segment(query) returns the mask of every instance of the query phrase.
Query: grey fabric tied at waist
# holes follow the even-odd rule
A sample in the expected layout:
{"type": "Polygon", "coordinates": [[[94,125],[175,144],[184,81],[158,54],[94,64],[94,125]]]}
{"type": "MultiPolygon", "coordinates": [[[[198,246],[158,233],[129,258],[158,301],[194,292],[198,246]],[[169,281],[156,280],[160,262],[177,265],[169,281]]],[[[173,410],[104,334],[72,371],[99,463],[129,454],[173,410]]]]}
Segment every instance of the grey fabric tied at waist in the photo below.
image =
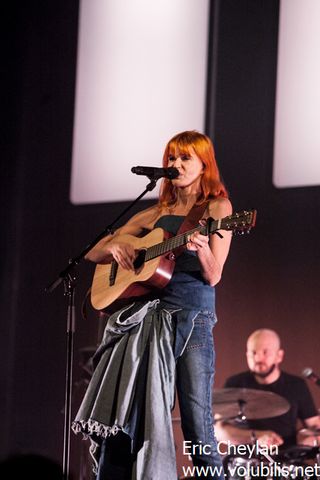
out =
{"type": "Polygon", "coordinates": [[[164,478],[168,480],[176,480],[177,474],[173,433],[171,418],[171,411],[174,405],[175,387],[175,359],[182,353],[191,334],[194,319],[199,312],[165,308],[158,299],[142,304],[134,303],[113,314],[108,320],[102,342],[93,358],[95,369],[83,400],[72,426],[74,433],[82,432],[91,442],[90,452],[98,468],[99,448],[104,438],[116,434],[120,429],[131,437],[132,452],[137,455],[132,480],[151,480],[155,478],[164,478]]]}

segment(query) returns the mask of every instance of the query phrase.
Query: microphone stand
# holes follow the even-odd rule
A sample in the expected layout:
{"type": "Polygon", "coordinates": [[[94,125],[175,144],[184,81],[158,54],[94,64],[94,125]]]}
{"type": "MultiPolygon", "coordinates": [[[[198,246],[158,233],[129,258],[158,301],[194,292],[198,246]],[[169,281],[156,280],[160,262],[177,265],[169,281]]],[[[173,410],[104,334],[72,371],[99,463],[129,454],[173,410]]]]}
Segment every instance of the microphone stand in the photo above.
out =
{"type": "Polygon", "coordinates": [[[70,259],[67,267],[59,273],[58,277],[45,288],[46,293],[52,293],[63,281],[64,287],[64,295],[68,298],[67,313],[67,331],[66,354],[65,396],[64,409],[64,424],[63,447],[63,480],[69,480],[70,468],[70,441],[71,419],[72,376],[73,368],[73,355],[75,324],[75,295],[76,277],[74,271],[75,268],[92,248],[103,238],[107,235],[113,233],[113,227],[147,192],[152,191],[155,187],[159,178],[147,175],[150,181],[143,192],[121,212],[119,216],[109,225],[75,257],[70,259]]]}

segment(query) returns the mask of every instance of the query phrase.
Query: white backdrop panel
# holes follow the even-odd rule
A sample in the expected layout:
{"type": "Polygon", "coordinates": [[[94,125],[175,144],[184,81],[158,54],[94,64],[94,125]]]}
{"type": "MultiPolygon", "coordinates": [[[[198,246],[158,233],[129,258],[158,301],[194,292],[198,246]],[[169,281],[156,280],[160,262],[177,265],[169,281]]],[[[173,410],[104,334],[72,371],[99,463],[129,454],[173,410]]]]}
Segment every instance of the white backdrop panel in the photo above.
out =
{"type": "Polygon", "coordinates": [[[277,84],[273,179],[274,185],[278,187],[300,187],[316,185],[320,185],[320,0],[280,0],[280,11],[277,84]]]}
{"type": "MultiPolygon", "coordinates": [[[[205,110],[209,0],[81,0],[80,8],[77,71],[71,188],[71,203],[78,204],[124,201],[137,197],[145,187],[148,179],[131,174],[131,167],[138,165],[160,166],[165,145],[172,136],[180,131],[192,129],[204,131],[205,110]]],[[[157,190],[148,196],[157,196],[157,190]]]]}

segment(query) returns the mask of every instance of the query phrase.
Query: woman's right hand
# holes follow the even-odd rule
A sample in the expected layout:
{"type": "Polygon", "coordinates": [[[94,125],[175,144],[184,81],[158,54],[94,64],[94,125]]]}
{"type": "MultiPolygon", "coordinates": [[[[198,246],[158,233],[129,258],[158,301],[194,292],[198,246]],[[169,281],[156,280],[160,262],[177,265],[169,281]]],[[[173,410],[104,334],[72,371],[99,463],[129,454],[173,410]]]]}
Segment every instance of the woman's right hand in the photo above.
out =
{"type": "Polygon", "coordinates": [[[129,270],[134,270],[134,266],[133,263],[136,257],[136,252],[134,248],[131,244],[122,242],[118,242],[114,241],[107,244],[108,246],[108,253],[112,255],[113,259],[124,269],[129,270]]]}

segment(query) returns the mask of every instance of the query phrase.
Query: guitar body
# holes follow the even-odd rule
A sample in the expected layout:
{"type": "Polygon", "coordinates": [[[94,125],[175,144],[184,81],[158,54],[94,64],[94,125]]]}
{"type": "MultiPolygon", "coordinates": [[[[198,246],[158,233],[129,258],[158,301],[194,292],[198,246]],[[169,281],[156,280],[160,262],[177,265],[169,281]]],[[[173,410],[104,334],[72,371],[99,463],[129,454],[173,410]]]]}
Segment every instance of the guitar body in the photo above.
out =
{"type": "Polygon", "coordinates": [[[107,309],[111,312],[110,304],[114,312],[116,305],[123,306],[124,300],[132,297],[143,296],[155,289],[160,289],[165,287],[171,279],[175,264],[175,256],[172,252],[179,255],[183,246],[187,243],[189,234],[198,231],[204,235],[214,234],[219,230],[233,231],[235,233],[249,232],[255,224],[256,218],[256,209],[233,214],[218,220],[207,218],[205,226],[199,225],[192,230],[178,234],[174,237],[160,227],[155,229],[142,238],[127,234],[118,236],[114,240],[131,244],[137,252],[137,257],[134,262],[135,270],[125,270],[114,261],[108,264],[98,264],[96,267],[91,290],[91,302],[93,307],[98,310],[107,309]]]}
{"type": "MultiPolygon", "coordinates": [[[[106,264],[97,264],[94,275],[91,292],[91,302],[93,307],[98,310],[106,309],[115,302],[120,306],[124,299],[145,295],[156,289],[164,288],[170,280],[175,266],[174,256],[170,252],[147,261],[140,266],[135,271],[131,270],[126,270],[117,265],[116,277],[113,286],[110,282],[112,263],[106,264]]],[[[140,238],[127,234],[118,236],[116,240],[122,242],[130,243],[138,251],[147,249],[167,239],[170,235],[161,228],[156,228],[145,236],[140,238]]]]}

